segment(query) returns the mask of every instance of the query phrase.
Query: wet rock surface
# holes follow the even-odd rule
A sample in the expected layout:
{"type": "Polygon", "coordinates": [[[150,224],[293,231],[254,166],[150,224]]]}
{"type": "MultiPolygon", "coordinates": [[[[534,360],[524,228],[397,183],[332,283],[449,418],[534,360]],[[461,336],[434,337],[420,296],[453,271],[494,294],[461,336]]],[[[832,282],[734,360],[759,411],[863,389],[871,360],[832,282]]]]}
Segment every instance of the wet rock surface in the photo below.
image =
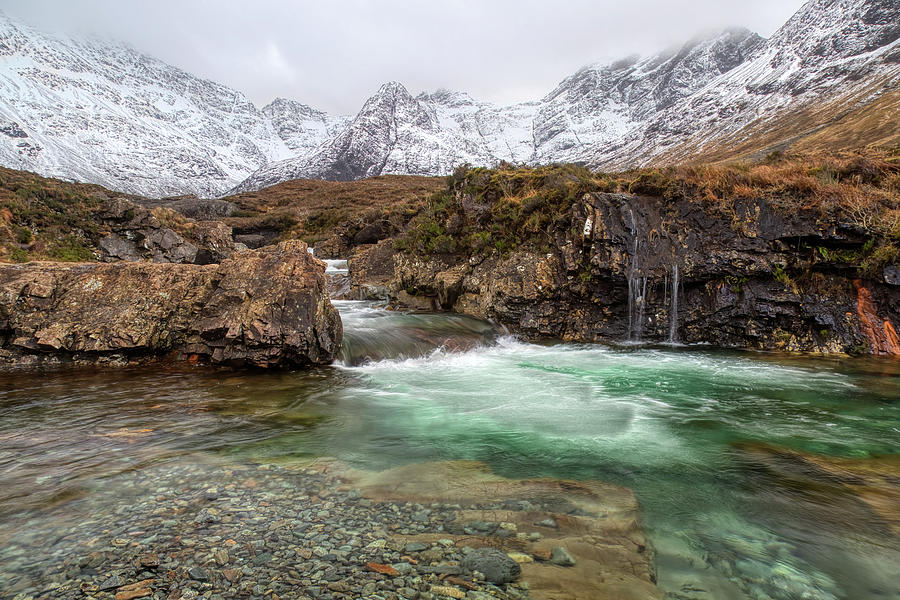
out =
{"type": "MultiPolygon", "coordinates": [[[[327,464],[300,469],[236,464],[170,464],[115,475],[115,493],[97,489],[92,495],[57,509],[49,508],[27,528],[14,532],[0,524],[0,587],[12,598],[94,598],[106,600],[134,598],[252,598],[428,600],[445,598],[520,599],[548,597],[538,589],[532,595],[528,581],[516,581],[521,568],[501,549],[472,547],[484,544],[499,545],[498,540],[450,535],[446,528],[468,514],[460,505],[443,502],[421,503],[373,497],[332,473],[327,464]],[[111,504],[117,506],[115,522],[100,516],[111,504]],[[432,541],[405,542],[411,536],[432,541]]],[[[466,508],[490,513],[501,505],[482,501],[466,508]]],[[[520,506],[538,511],[540,505],[524,500],[520,506]]]]}
{"type": "Polygon", "coordinates": [[[673,201],[627,194],[589,193],[573,206],[549,234],[553,240],[543,250],[521,249],[503,253],[487,250],[479,255],[447,254],[420,255],[395,251],[389,240],[356,249],[350,259],[351,296],[372,299],[388,296],[395,306],[419,309],[427,305],[493,320],[528,338],[596,342],[684,342],[753,349],[839,353],[900,354],[896,325],[900,320],[900,290],[895,283],[897,266],[891,265],[872,279],[861,277],[855,267],[839,258],[849,249],[860,249],[868,238],[852,226],[825,222],[808,213],[787,214],[763,199],[741,201],[730,215],[685,200],[673,201]]]}
{"type": "Polygon", "coordinates": [[[266,367],[286,367],[328,363],[337,355],[342,331],[339,316],[327,297],[323,264],[310,257],[303,242],[286,242],[263,251],[243,252],[217,265],[182,265],[120,262],[113,264],[32,263],[0,266],[0,365],[70,362],[118,362],[171,356],[226,365],[266,367]]]}
{"type": "Polygon", "coordinates": [[[517,562],[502,551],[490,548],[483,548],[469,552],[462,561],[461,566],[468,572],[478,572],[484,575],[484,580],[497,584],[504,584],[513,582],[519,577],[521,570],[517,562]]]}

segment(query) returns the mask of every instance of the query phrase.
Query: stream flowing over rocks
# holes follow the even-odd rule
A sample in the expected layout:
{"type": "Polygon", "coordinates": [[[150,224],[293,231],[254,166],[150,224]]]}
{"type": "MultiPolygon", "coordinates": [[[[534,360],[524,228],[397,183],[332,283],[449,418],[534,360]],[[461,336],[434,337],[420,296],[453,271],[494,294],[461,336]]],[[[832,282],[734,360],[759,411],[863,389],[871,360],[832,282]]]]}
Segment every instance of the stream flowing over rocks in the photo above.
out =
{"type": "Polygon", "coordinates": [[[292,367],[331,363],[339,351],[342,329],[339,315],[329,300],[323,264],[309,255],[305,242],[289,241],[262,250],[239,252],[217,264],[208,265],[120,262],[105,264],[26,263],[22,265],[0,264],[0,365],[34,365],[72,362],[126,364],[131,361],[167,357],[223,365],[259,367],[292,367]]]}

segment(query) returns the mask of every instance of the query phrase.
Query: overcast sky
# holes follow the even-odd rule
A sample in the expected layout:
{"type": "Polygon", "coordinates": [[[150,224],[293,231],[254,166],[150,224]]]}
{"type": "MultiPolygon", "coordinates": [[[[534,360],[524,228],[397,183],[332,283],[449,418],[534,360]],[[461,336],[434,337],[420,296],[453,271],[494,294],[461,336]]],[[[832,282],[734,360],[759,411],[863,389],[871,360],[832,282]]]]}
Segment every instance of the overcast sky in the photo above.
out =
{"type": "Polygon", "coordinates": [[[135,48],[196,74],[228,85],[247,94],[259,107],[281,95],[333,113],[353,114],[384,81],[400,81],[414,94],[443,87],[468,92],[480,99],[503,103],[539,99],[562,79],[587,63],[611,60],[635,53],[646,55],[683,42],[702,31],[728,26],[743,26],[768,37],[803,4],[804,0],[495,0],[241,0],[1,0],[0,9],[42,29],[90,32],[125,41],[135,48]]]}

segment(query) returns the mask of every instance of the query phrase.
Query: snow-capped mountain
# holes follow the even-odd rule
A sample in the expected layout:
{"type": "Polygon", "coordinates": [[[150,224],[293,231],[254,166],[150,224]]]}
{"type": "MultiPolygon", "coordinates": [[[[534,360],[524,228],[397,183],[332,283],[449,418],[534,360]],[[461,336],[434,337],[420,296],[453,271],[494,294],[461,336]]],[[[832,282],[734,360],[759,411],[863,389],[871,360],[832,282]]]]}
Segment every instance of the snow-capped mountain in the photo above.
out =
{"type": "Polygon", "coordinates": [[[193,193],[204,196],[219,195],[265,163],[295,155],[276,130],[271,119],[237,91],[207,80],[203,80],[117,43],[45,34],[0,15],[0,161],[4,166],[35,171],[41,174],[101,184],[113,189],[153,196],[193,193]]]}
{"type": "Polygon", "coordinates": [[[486,166],[502,160],[517,163],[536,163],[584,160],[583,152],[592,145],[612,142],[637,129],[651,116],[741,63],[749,53],[763,43],[762,38],[746,30],[732,29],[688,42],[683,46],[643,60],[632,58],[609,65],[590,65],[568,78],[541,101],[502,107],[473,100],[468,94],[443,90],[413,98],[401,84],[392,81],[372,96],[346,130],[312,154],[265,165],[232,192],[250,191],[294,178],[352,179],[386,173],[444,175],[463,162],[486,166]]]}
{"type": "Polygon", "coordinates": [[[293,100],[278,98],[261,109],[262,114],[270,120],[277,134],[284,142],[294,157],[308,154],[325,141],[334,137],[344,130],[350,124],[351,118],[346,116],[333,116],[293,100]]]}
{"type": "Polygon", "coordinates": [[[723,157],[733,155],[735,149],[755,138],[786,139],[822,127],[828,119],[870,103],[885,93],[900,90],[900,3],[896,0],[810,0],[768,40],[756,47],[745,60],[682,100],[651,115],[647,121],[614,144],[603,147],[596,145],[583,151],[593,165],[611,167],[683,160],[714,152],[723,157]],[[814,107],[821,110],[810,120],[809,113],[814,107]]]}
{"type": "Polygon", "coordinates": [[[900,2],[896,0],[810,0],[768,41],[745,29],[735,28],[700,36],[681,46],[648,58],[632,57],[609,64],[591,64],[565,79],[543,99],[505,107],[478,101],[464,93],[445,90],[414,96],[395,81],[381,87],[353,118],[329,115],[292,100],[278,99],[260,110],[235,90],[196,77],[118,44],[42,34],[0,15],[0,164],[53,176],[99,183],[115,189],[156,196],[192,193],[207,196],[256,189],[294,178],[352,179],[381,174],[448,174],[457,164],[490,165],[500,161],[534,164],[572,160],[603,168],[619,168],[692,159],[734,157],[797,140],[845,115],[874,106],[882,95],[900,91],[900,2]]]}
{"type": "Polygon", "coordinates": [[[347,180],[388,173],[423,175],[445,174],[461,163],[485,165],[495,163],[499,157],[509,160],[528,160],[532,153],[530,118],[534,109],[529,105],[501,108],[485,103],[478,103],[465,94],[443,91],[414,98],[401,83],[391,82],[382,86],[365,104],[362,109],[343,131],[308,155],[271,163],[261,168],[232,192],[255,190],[287,180],[301,178],[317,178],[347,180]]]}
{"type": "MultiPolygon", "coordinates": [[[[646,58],[631,57],[609,64],[588,65],[566,79],[540,101],[505,107],[476,102],[464,93],[442,91],[417,97],[416,117],[406,119],[382,99],[400,84],[383,87],[369,102],[351,126],[318,152],[268,165],[243,182],[237,190],[251,190],[296,177],[343,179],[385,173],[444,174],[461,161],[486,166],[501,160],[533,164],[573,161],[603,168],[623,168],[702,157],[723,158],[785,142],[821,128],[826,121],[868,105],[885,92],[900,90],[900,4],[895,0],[810,0],[768,41],[745,29],[734,28],[695,38],[679,48],[646,58]]],[[[405,102],[412,102],[403,89],[405,102]]]]}
{"type": "Polygon", "coordinates": [[[597,64],[585,67],[564,81],[543,100],[534,122],[535,154],[531,161],[541,163],[565,160],[572,161],[584,160],[587,147],[609,144],[642,127],[650,118],[696,92],[716,78],[742,64],[764,41],[760,36],[745,29],[730,29],[692,40],[682,46],[642,60],[638,57],[630,57],[609,65],[597,64]]]}

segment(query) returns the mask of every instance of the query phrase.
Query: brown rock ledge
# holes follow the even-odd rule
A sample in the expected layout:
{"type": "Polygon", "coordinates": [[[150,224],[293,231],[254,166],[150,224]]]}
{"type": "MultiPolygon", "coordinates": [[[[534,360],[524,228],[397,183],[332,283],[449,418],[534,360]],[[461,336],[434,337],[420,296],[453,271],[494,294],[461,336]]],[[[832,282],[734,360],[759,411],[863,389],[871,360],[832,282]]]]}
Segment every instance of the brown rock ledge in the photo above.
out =
{"type": "Polygon", "coordinates": [[[266,249],[237,253],[217,265],[130,263],[36,263],[0,265],[0,367],[70,363],[120,364],[164,357],[242,367],[301,367],[332,362],[339,350],[342,332],[339,315],[328,299],[323,263],[311,257],[304,242],[288,241],[266,249]]]}

